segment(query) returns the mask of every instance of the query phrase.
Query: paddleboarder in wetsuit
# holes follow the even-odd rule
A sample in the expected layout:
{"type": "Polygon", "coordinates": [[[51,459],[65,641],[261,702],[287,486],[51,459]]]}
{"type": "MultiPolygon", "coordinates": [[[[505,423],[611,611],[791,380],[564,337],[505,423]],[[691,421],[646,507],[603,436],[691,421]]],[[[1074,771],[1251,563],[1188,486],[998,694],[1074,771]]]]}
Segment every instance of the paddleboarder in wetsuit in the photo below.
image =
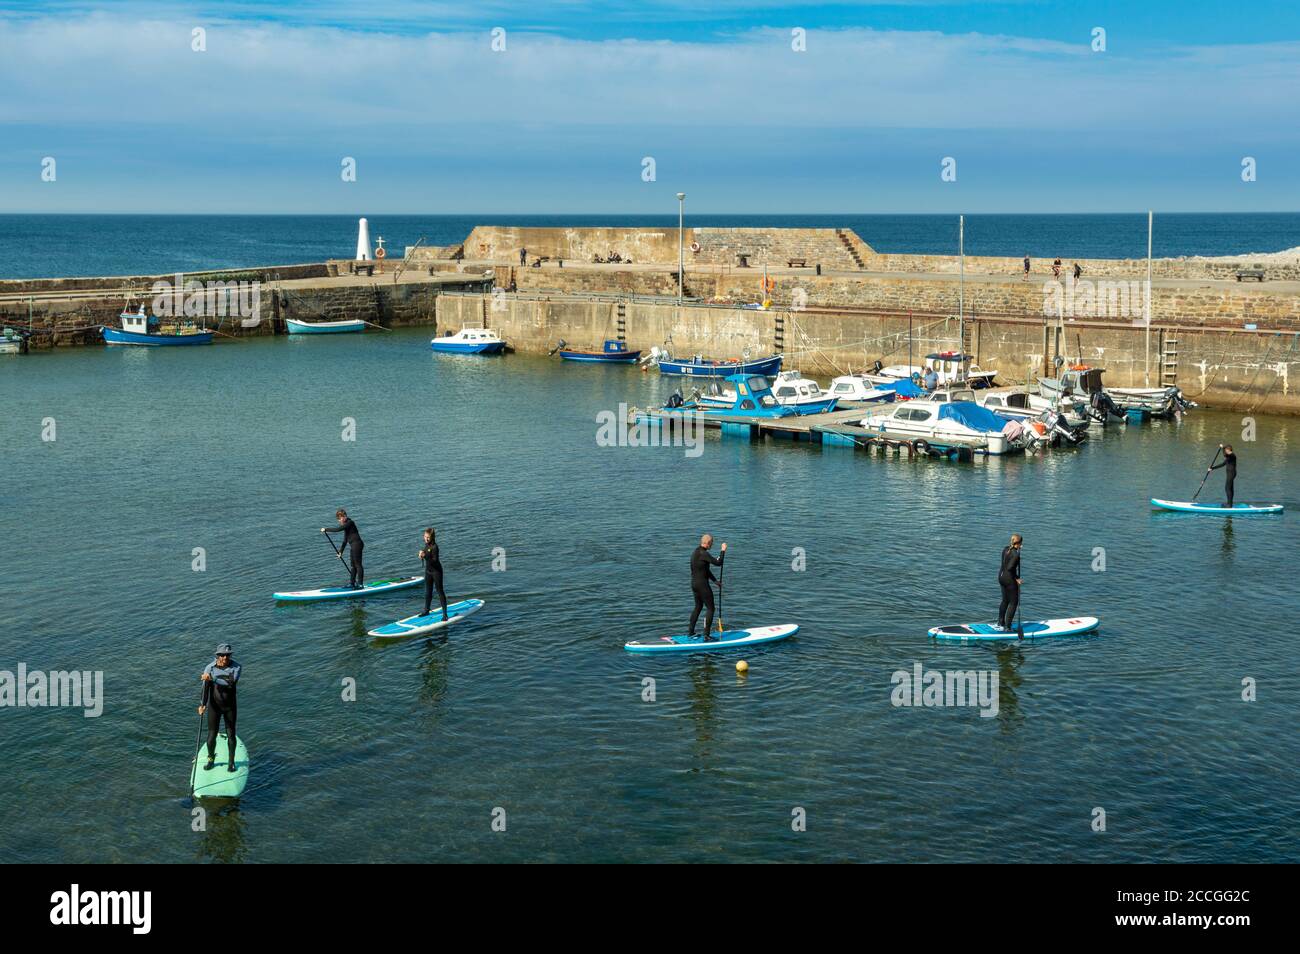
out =
{"type": "Polygon", "coordinates": [[[215,762],[216,744],[220,723],[224,718],[228,744],[229,772],[236,772],[236,721],[237,717],[236,688],[241,672],[241,666],[233,660],[231,644],[223,643],[217,647],[214,660],[206,666],[201,676],[204,683],[203,700],[197,711],[200,715],[207,714],[208,728],[207,744],[208,760],[204,768],[211,771],[215,762]]]}
{"type": "Polygon", "coordinates": [[[1234,484],[1237,473],[1237,458],[1231,445],[1220,445],[1224,458],[1221,463],[1212,465],[1207,473],[1215,469],[1226,468],[1225,472],[1226,476],[1225,487],[1227,501],[1226,505],[1230,510],[1234,505],[1234,484]]]}
{"type": "Polygon", "coordinates": [[[351,559],[349,586],[353,589],[361,588],[364,584],[363,552],[364,544],[355,524],[343,509],[338,509],[335,514],[339,524],[338,529],[330,528],[321,528],[321,532],[327,534],[341,532],[345,535],[339,546],[339,559],[343,560],[343,551],[347,549],[351,559]]]}
{"type": "Polygon", "coordinates": [[[424,563],[424,584],[425,590],[423,615],[428,616],[430,612],[433,592],[435,588],[441,605],[444,622],[448,620],[447,603],[443,583],[443,572],[439,557],[439,550],[436,543],[435,530],[431,527],[424,530],[424,547],[418,551],[419,559],[424,563]]]}
{"type": "Polygon", "coordinates": [[[998,624],[1003,631],[1009,631],[1014,623],[1019,600],[1021,580],[1020,575],[1020,553],[1022,538],[1020,534],[1013,534],[1009,544],[1002,552],[998,581],[1001,589],[1001,600],[998,624]]]}
{"type": "Polygon", "coordinates": [[[717,583],[720,589],[721,583],[711,573],[711,566],[722,567],[727,547],[725,541],[721,546],[721,556],[715,558],[709,551],[713,541],[711,534],[704,534],[701,538],[699,546],[694,550],[691,559],[691,586],[694,597],[694,609],[690,619],[689,635],[694,635],[697,622],[702,608],[707,608],[705,639],[711,641],[715,639],[711,632],[715,611],[715,602],[710,583],[717,583]]]}

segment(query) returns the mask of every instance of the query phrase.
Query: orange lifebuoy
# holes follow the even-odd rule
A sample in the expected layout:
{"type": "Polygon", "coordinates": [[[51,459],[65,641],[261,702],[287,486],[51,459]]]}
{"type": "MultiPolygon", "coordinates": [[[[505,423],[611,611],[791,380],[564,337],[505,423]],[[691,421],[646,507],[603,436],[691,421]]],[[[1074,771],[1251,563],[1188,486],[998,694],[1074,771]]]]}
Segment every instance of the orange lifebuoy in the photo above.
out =
{"type": "Polygon", "coordinates": [[[701,245],[697,242],[691,242],[690,248],[693,253],[699,253],[701,250],[701,245]]]}
{"type": "Polygon", "coordinates": [[[381,259],[385,258],[386,254],[386,250],[381,246],[375,250],[374,254],[376,259],[381,259]]]}

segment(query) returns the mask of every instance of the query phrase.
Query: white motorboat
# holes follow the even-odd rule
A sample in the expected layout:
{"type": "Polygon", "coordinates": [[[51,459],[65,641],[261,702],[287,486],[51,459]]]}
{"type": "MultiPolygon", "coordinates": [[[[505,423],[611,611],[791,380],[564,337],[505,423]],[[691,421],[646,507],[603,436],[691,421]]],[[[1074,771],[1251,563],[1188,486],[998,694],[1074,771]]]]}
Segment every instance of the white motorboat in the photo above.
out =
{"type": "Polygon", "coordinates": [[[976,451],[992,455],[1001,455],[1023,446],[1023,427],[1017,422],[1009,421],[963,397],[974,393],[968,389],[940,392],[940,399],[915,399],[894,404],[890,410],[867,416],[861,426],[886,434],[940,448],[951,442],[973,447],[976,451]]]}
{"type": "Polygon", "coordinates": [[[1045,420],[1044,414],[1057,414],[1062,424],[1071,430],[1086,429],[1093,420],[1087,413],[1085,404],[1067,397],[1047,397],[1029,392],[1022,388],[1001,388],[980,391],[976,402],[1003,417],[1014,420],[1045,420]]]}
{"type": "Polygon", "coordinates": [[[865,403],[886,403],[896,400],[898,396],[897,392],[888,388],[882,388],[862,374],[851,374],[835,377],[831,382],[828,393],[841,401],[865,403]]]}
{"type": "Polygon", "coordinates": [[[933,369],[939,385],[966,384],[975,389],[993,387],[997,372],[982,370],[972,363],[974,356],[951,351],[933,353],[926,355],[927,365],[894,365],[877,368],[875,372],[865,376],[870,380],[877,383],[899,379],[922,380],[929,369],[933,369]]]}

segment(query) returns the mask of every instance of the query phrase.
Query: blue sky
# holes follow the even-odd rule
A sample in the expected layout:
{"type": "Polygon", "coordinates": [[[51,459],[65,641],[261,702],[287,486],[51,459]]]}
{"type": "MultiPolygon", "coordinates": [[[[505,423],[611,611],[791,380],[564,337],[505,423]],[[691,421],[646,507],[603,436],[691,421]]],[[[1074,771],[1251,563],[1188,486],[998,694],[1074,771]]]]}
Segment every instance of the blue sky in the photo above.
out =
{"type": "Polygon", "coordinates": [[[1281,211],[1300,210],[1300,12],[1294,4],[1131,3],[667,3],[343,2],[190,4],[142,2],[22,4],[0,1],[0,211],[173,212],[560,213],[673,211],[679,189],[699,212],[784,212],[1281,211]],[[356,182],[340,178],[343,157],[357,160],[356,182]],[[940,178],[944,158],[956,159],[956,182],[940,178]],[[1241,181],[1245,157],[1256,160],[1257,181],[1241,181]],[[54,158],[56,181],[41,181],[44,158],[54,158]],[[194,29],[206,30],[206,50],[191,49],[194,29]],[[1105,51],[1092,49],[1094,27],[1105,30],[1105,51]],[[641,177],[645,157],[655,160],[655,181],[641,177]],[[505,30],[505,50],[491,49],[495,28],[505,30]],[[806,31],[806,49],[792,49],[795,29],[806,31]]]}

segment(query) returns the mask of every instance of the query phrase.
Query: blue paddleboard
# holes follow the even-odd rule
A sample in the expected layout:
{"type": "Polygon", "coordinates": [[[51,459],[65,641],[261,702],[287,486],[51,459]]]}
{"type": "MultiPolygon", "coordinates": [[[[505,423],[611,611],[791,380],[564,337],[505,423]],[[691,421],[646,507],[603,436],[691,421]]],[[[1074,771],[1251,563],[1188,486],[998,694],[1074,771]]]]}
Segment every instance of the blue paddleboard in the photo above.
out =
{"type": "MultiPolygon", "coordinates": [[[[929,630],[927,634],[935,639],[967,642],[974,641],[1015,641],[1019,639],[1019,629],[1015,626],[1005,631],[993,624],[975,623],[969,624],[939,626],[929,630]]],[[[1094,617],[1078,617],[1074,618],[1027,622],[1023,623],[1023,638],[1027,640],[1054,637],[1075,636],[1091,632],[1099,627],[1099,619],[1094,617]]]]}
{"type": "Polygon", "coordinates": [[[778,641],[793,635],[800,627],[795,624],[784,624],[710,634],[715,638],[710,640],[699,634],[692,636],[684,634],[627,642],[624,647],[627,651],[637,653],[661,653],[717,651],[778,641]]]}
{"type": "Polygon", "coordinates": [[[398,639],[418,636],[438,630],[461,621],[478,610],[485,604],[482,599],[470,599],[449,604],[447,608],[448,619],[444,622],[441,607],[428,614],[409,617],[393,622],[369,631],[368,635],[382,639],[398,639]]]}
{"type": "Polygon", "coordinates": [[[1153,498],[1149,501],[1153,507],[1166,510],[1214,515],[1233,515],[1278,514],[1284,512],[1284,504],[1261,504],[1239,503],[1230,508],[1219,504],[1171,501],[1153,498]]]}
{"type": "Polygon", "coordinates": [[[274,593],[273,597],[280,601],[307,601],[349,598],[372,595],[419,586],[424,579],[421,575],[412,577],[384,579],[364,584],[362,587],[355,588],[344,586],[328,587],[299,591],[283,591],[274,593]]]}
{"type": "Polygon", "coordinates": [[[210,769],[204,769],[208,756],[206,740],[199,748],[192,767],[191,782],[195,797],[217,797],[232,798],[239,797],[246,787],[249,775],[250,763],[247,751],[242,740],[236,735],[235,772],[229,772],[229,758],[228,737],[224,731],[219,733],[216,743],[214,766],[210,769]]]}

